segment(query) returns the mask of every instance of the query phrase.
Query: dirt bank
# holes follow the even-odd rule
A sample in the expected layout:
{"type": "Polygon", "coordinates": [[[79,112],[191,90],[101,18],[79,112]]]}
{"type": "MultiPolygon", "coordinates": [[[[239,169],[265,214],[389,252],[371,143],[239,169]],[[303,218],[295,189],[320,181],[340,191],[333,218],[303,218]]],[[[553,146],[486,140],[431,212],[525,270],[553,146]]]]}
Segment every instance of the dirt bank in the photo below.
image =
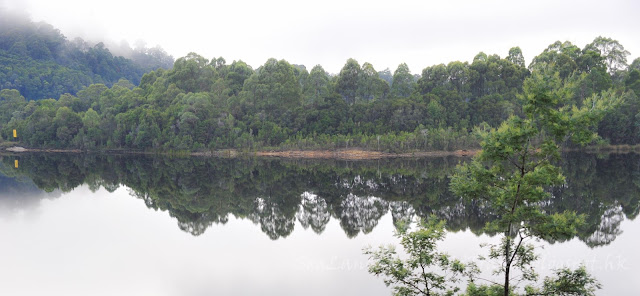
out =
{"type": "Polygon", "coordinates": [[[27,148],[16,146],[12,147],[10,147],[5,149],[6,151],[13,152],[21,153],[22,152],[36,152],[55,153],[79,153],[84,151],[77,149],[35,149],[27,148]]]}
{"type": "Polygon", "coordinates": [[[325,150],[301,151],[264,151],[252,153],[256,156],[265,157],[300,158],[319,159],[352,159],[356,160],[361,159],[376,159],[387,158],[410,157],[433,157],[456,156],[460,157],[476,155],[477,151],[473,150],[441,151],[428,151],[408,153],[402,153],[398,154],[373,151],[368,151],[356,149],[346,149],[333,151],[325,150]]]}
{"type": "MultiPolygon", "coordinates": [[[[175,153],[159,152],[148,152],[132,150],[102,150],[97,152],[105,153],[128,154],[149,154],[172,155],[179,155],[183,156],[188,155],[206,157],[231,157],[248,156],[267,157],[290,158],[321,159],[339,159],[362,160],[387,158],[434,157],[455,156],[460,157],[473,156],[479,151],[475,150],[439,151],[427,151],[407,153],[390,153],[357,149],[323,150],[308,150],[269,151],[247,152],[242,152],[235,150],[230,149],[216,151],[175,153]]],[[[86,151],[75,149],[42,149],[26,148],[14,146],[6,149],[6,151],[16,153],[28,152],[43,153],[81,153],[86,151]]]]}

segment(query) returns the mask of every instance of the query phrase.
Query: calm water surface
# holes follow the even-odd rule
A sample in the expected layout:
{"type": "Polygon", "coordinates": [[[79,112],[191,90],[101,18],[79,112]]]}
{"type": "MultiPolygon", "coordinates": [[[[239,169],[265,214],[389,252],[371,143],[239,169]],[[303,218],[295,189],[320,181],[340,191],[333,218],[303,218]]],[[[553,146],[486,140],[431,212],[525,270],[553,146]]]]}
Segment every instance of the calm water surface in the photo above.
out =
{"type": "MultiPolygon", "coordinates": [[[[473,259],[484,253],[478,244],[496,240],[489,234],[483,233],[482,227],[492,216],[448,193],[448,176],[460,159],[453,158],[365,161],[337,161],[245,160],[84,155],[0,155],[0,295],[391,295],[381,279],[367,274],[367,257],[362,255],[362,247],[393,243],[394,221],[418,216],[435,215],[447,220],[450,232],[442,245],[449,253],[463,259],[473,259]]],[[[585,154],[568,154],[563,162],[567,183],[562,187],[553,189],[553,198],[547,206],[549,211],[574,210],[588,215],[587,223],[575,238],[560,242],[539,242],[541,259],[537,263],[539,273],[561,266],[585,264],[604,286],[598,295],[637,295],[640,290],[640,254],[640,224],[636,218],[640,208],[640,157],[633,154],[601,157],[585,154]]]]}

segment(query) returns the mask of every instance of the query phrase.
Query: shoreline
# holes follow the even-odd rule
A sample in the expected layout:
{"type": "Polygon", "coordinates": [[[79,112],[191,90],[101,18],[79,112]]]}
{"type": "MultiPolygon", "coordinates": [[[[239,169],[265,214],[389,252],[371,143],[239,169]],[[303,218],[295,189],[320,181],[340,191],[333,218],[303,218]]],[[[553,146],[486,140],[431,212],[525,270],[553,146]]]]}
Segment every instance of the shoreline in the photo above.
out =
{"type": "Polygon", "coordinates": [[[232,149],[200,152],[185,152],[183,153],[138,151],[132,150],[93,150],[87,151],[79,149],[53,149],[27,148],[15,146],[1,150],[10,153],[100,153],[127,154],[135,154],[177,156],[219,157],[231,158],[240,157],[290,158],[291,159],[335,159],[358,160],[367,160],[389,158],[420,158],[453,156],[458,157],[470,157],[476,154],[480,150],[433,151],[421,151],[402,153],[393,153],[365,150],[356,148],[352,149],[324,150],[291,150],[277,151],[271,150],[244,152],[232,149]]]}
{"type": "MultiPolygon", "coordinates": [[[[446,151],[442,150],[438,151],[419,151],[400,153],[394,153],[366,150],[357,148],[329,150],[284,150],[240,151],[233,149],[193,152],[186,152],[146,151],[110,149],[98,150],[61,149],[26,148],[18,146],[12,146],[13,147],[0,148],[0,152],[17,153],[90,153],[133,154],[177,156],[218,157],[225,158],[248,157],[275,158],[300,159],[331,159],[354,160],[370,160],[392,158],[419,158],[442,157],[472,157],[478,153],[481,149],[446,151]]],[[[612,153],[616,154],[633,153],[640,153],[640,147],[636,146],[620,145],[612,145],[601,147],[596,146],[586,147],[579,149],[565,149],[562,151],[583,151],[587,153],[612,153]]]]}
{"type": "Polygon", "coordinates": [[[269,151],[252,152],[251,154],[260,157],[296,158],[315,159],[371,159],[394,158],[417,158],[440,157],[452,156],[461,157],[467,157],[475,155],[480,150],[467,150],[445,151],[421,151],[405,153],[390,153],[375,151],[370,151],[358,149],[344,149],[335,151],[327,150],[313,150],[269,151]]]}

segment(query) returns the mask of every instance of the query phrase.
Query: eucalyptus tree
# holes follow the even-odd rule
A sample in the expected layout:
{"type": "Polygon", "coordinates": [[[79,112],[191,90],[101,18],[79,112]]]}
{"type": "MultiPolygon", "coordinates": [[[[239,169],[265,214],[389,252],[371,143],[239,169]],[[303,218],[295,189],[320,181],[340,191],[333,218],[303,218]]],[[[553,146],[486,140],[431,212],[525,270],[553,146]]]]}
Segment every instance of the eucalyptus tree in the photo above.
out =
{"type": "Polygon", "coordinates": [[[578,69],[578,66],[576,60],[580,54],[580,48],[568,41],[563,42],[557,41],[550,45],[538,56],[534,57],[529,67],[530,70],[542,70],[555,71],[559,72],[560,78],[565,79],[578,69]]]}
{"type": "Polygon", "coordinates": [[[303,91],[306,101],[310,103],[319,103],[323,101],[324,97],[329,94],[329,83],[330,79],[327,73],[321,65],[315,65],[311,70],[304,86],[303,91]]]}
{"type": "Polygon", "coordinates": [[[521,48],[516,46],[517,47],[512,47],[509,51],[507,58],[512,63],[522,67],[525,67],[525,62],[523,54],[521,48]]]}
{"type": "Polygon", "coordinates": [[[627,56],[630,54],[629,51],[625,50],[624,46],[617,41],[611,38],[599,36],[600,37],[595,38],[593,42],[588,45],[584,48],[599,52],[604,59],[607,66],[608,72],[612,75],[621,70],[624,70],[627,66],[627,56]]]}
{"type": "Polygon", "coordinates": [[[422,73],[422,77],[417,82],[418,89],[422,95],[424,95],[438,88],[444,88],[448,81],[449,76],[447,68],[444,64],[439,64],[423,69],[422,73]]]}
{"type": "Polygon", "coordinates": [[[254,73],[253,69],[251,67],[241,60],[235,61],[230,65],[225,77],[228,82],[232,95],[238,95],[242,89],[245,81],[247,79],[254,73]]]}
{"type": "MultiPolygon", "coordinates": [[[[459,166],[451,182],[451,189],[455,194],[471,200],[491,210],[497,218],[486,225],[487,230],[502,233],[501,243],[490,246],[489,258],[500,261],[500,268],[494,272],[503,276],[502,285],[493,280],[493,289],[500,286],[506,296],[511,295],[515,289],[513,282],[521,280],[531,283],[538,279],[532,264],[537,258],[534,246],[529,242],[533,239],[556,239],[575,235],[577,227],[584,222],[585,217],[570,211],[555,213],[547,213],[541,207],[550,196],[546,189],[550,186],[561,185],[565,182],[561,171],[553,162],[559,158],[559,145],[568,140],[578,143],[588,143],[596,137],[590,128],[603,116],[604,112],[620,101],[611,91],[585,99],[581,106],[566,104],[570,95],[563,86],[559,76],[537,71],[524,81],[523,117],[511,116],[498,129],[487,132],[482,143],[482,151],[469,163],[459,166]]],[[[583,294],[563,294],[556,291],[551,294],[568,295],[590,295],[600,285],[581,268],[574,271],[564,270],[557,273],[558,279],[567,281],[571,288],[582,289],[583,294]]],[[[525,287],[526,292],[533,294],[554,288],[550,278],[550,284],[539,288],[525,287]]]]}
{"type": "Polygon", "coordinates": [[[216,73],[215,67],[211,65],[207,59],[193,52],[186,56],[178,59],[174,64],[174,66],[167,75],[170,83],[175,83],[177,87],[186,92],[200,92],[209,91],[211,83],[216,73]]]}
{"type": "Polygon", "coordinates": [[[370,101],[384,98],[389,90],[389,85],[385,81],[381,79],[371,63],[365,62],[362,66],[361,70],[359,73],[356,93],[356,97],[366,101],[370,101]]]}
{"type": "Polygon", "coordinates": [[[336,91],[344,98],[347,103],[354,103],[356,98],[357,93],[360,74],[362,70],[358,62],[354,59],[348,59],[346,64],[343,67],[337,77],[336,84],[336,91]]]}
{"type": "Polygon", "coordinates": [[[410,71],[408,65],[405,63],[401,63],[395,71],[393,75],[393,80],[391,86],[391,92],[392,96],[397,97],[408,97],[412,93],[416,83],[415,84],[414,78],[410,71]]]}
{"type": "Polygon", "coordinates": [[[300,106],[302,102],[301,87],[294,74],[294,67],[284,60],[279,61],[274,58],[270,59],[246,80],[243,87],[243,92],[247,102],[259,111],[263,111],[274,118],[276,118],[287,110],[300,106]]]}

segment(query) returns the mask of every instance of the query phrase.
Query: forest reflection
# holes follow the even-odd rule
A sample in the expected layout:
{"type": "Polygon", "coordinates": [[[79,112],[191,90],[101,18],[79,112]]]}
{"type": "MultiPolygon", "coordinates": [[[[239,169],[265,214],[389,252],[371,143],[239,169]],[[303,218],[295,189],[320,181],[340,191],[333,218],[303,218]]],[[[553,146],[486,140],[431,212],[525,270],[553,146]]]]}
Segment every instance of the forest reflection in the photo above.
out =
{"type": "MultiPolygon", "coordinates": [[[[288,237],[297,225],[321,234],[331,219],[337,220],[347,236],[352,237],[372,231],[386,213],[390,213],[394,222],[410,219],[415,216],[435,215],[447,220],[447,226],[450,231],[468,230],[481,235],[483,226],[492,219],[492,214],[471,202],[467,202],[451,194],[448,189],[450,176],[456,164],[465,159],[451,157],[416,159],[385,159],[372,161],[252,159],[196,158],[175,158],[156,156],[87,154],[21,154],[0,156],[0,209],[7,206],[18,207],[27,199],[42,198],[55,198],[61,194],[43,194],[43,192],[67,192],[85,184],[93,191],[103,188],[112,193],[121,186],[129,187],[131,195],[144,201],[148,208],[165,211],[177,219],[179,228],[195,236],[202,234],[213,224],[225,224],[231,216],[252,221],[273,240],[288,237]],[[20,164],[19,169],[13,166],[17,158],[20,164]]],[[[548,212],[571,210],[587,215],[587,223],[579,231],[578,238],[591,247],[609,244],[620,235],[620,223],[626,219],[635,219],[640,209],[640,157],[635,154],[615,154],[602,156],[582,153],[569,153],[564,156],[562,163],[566,178],[564,186],[549,189],[553,196],[543,205],[548,212]]]]}

